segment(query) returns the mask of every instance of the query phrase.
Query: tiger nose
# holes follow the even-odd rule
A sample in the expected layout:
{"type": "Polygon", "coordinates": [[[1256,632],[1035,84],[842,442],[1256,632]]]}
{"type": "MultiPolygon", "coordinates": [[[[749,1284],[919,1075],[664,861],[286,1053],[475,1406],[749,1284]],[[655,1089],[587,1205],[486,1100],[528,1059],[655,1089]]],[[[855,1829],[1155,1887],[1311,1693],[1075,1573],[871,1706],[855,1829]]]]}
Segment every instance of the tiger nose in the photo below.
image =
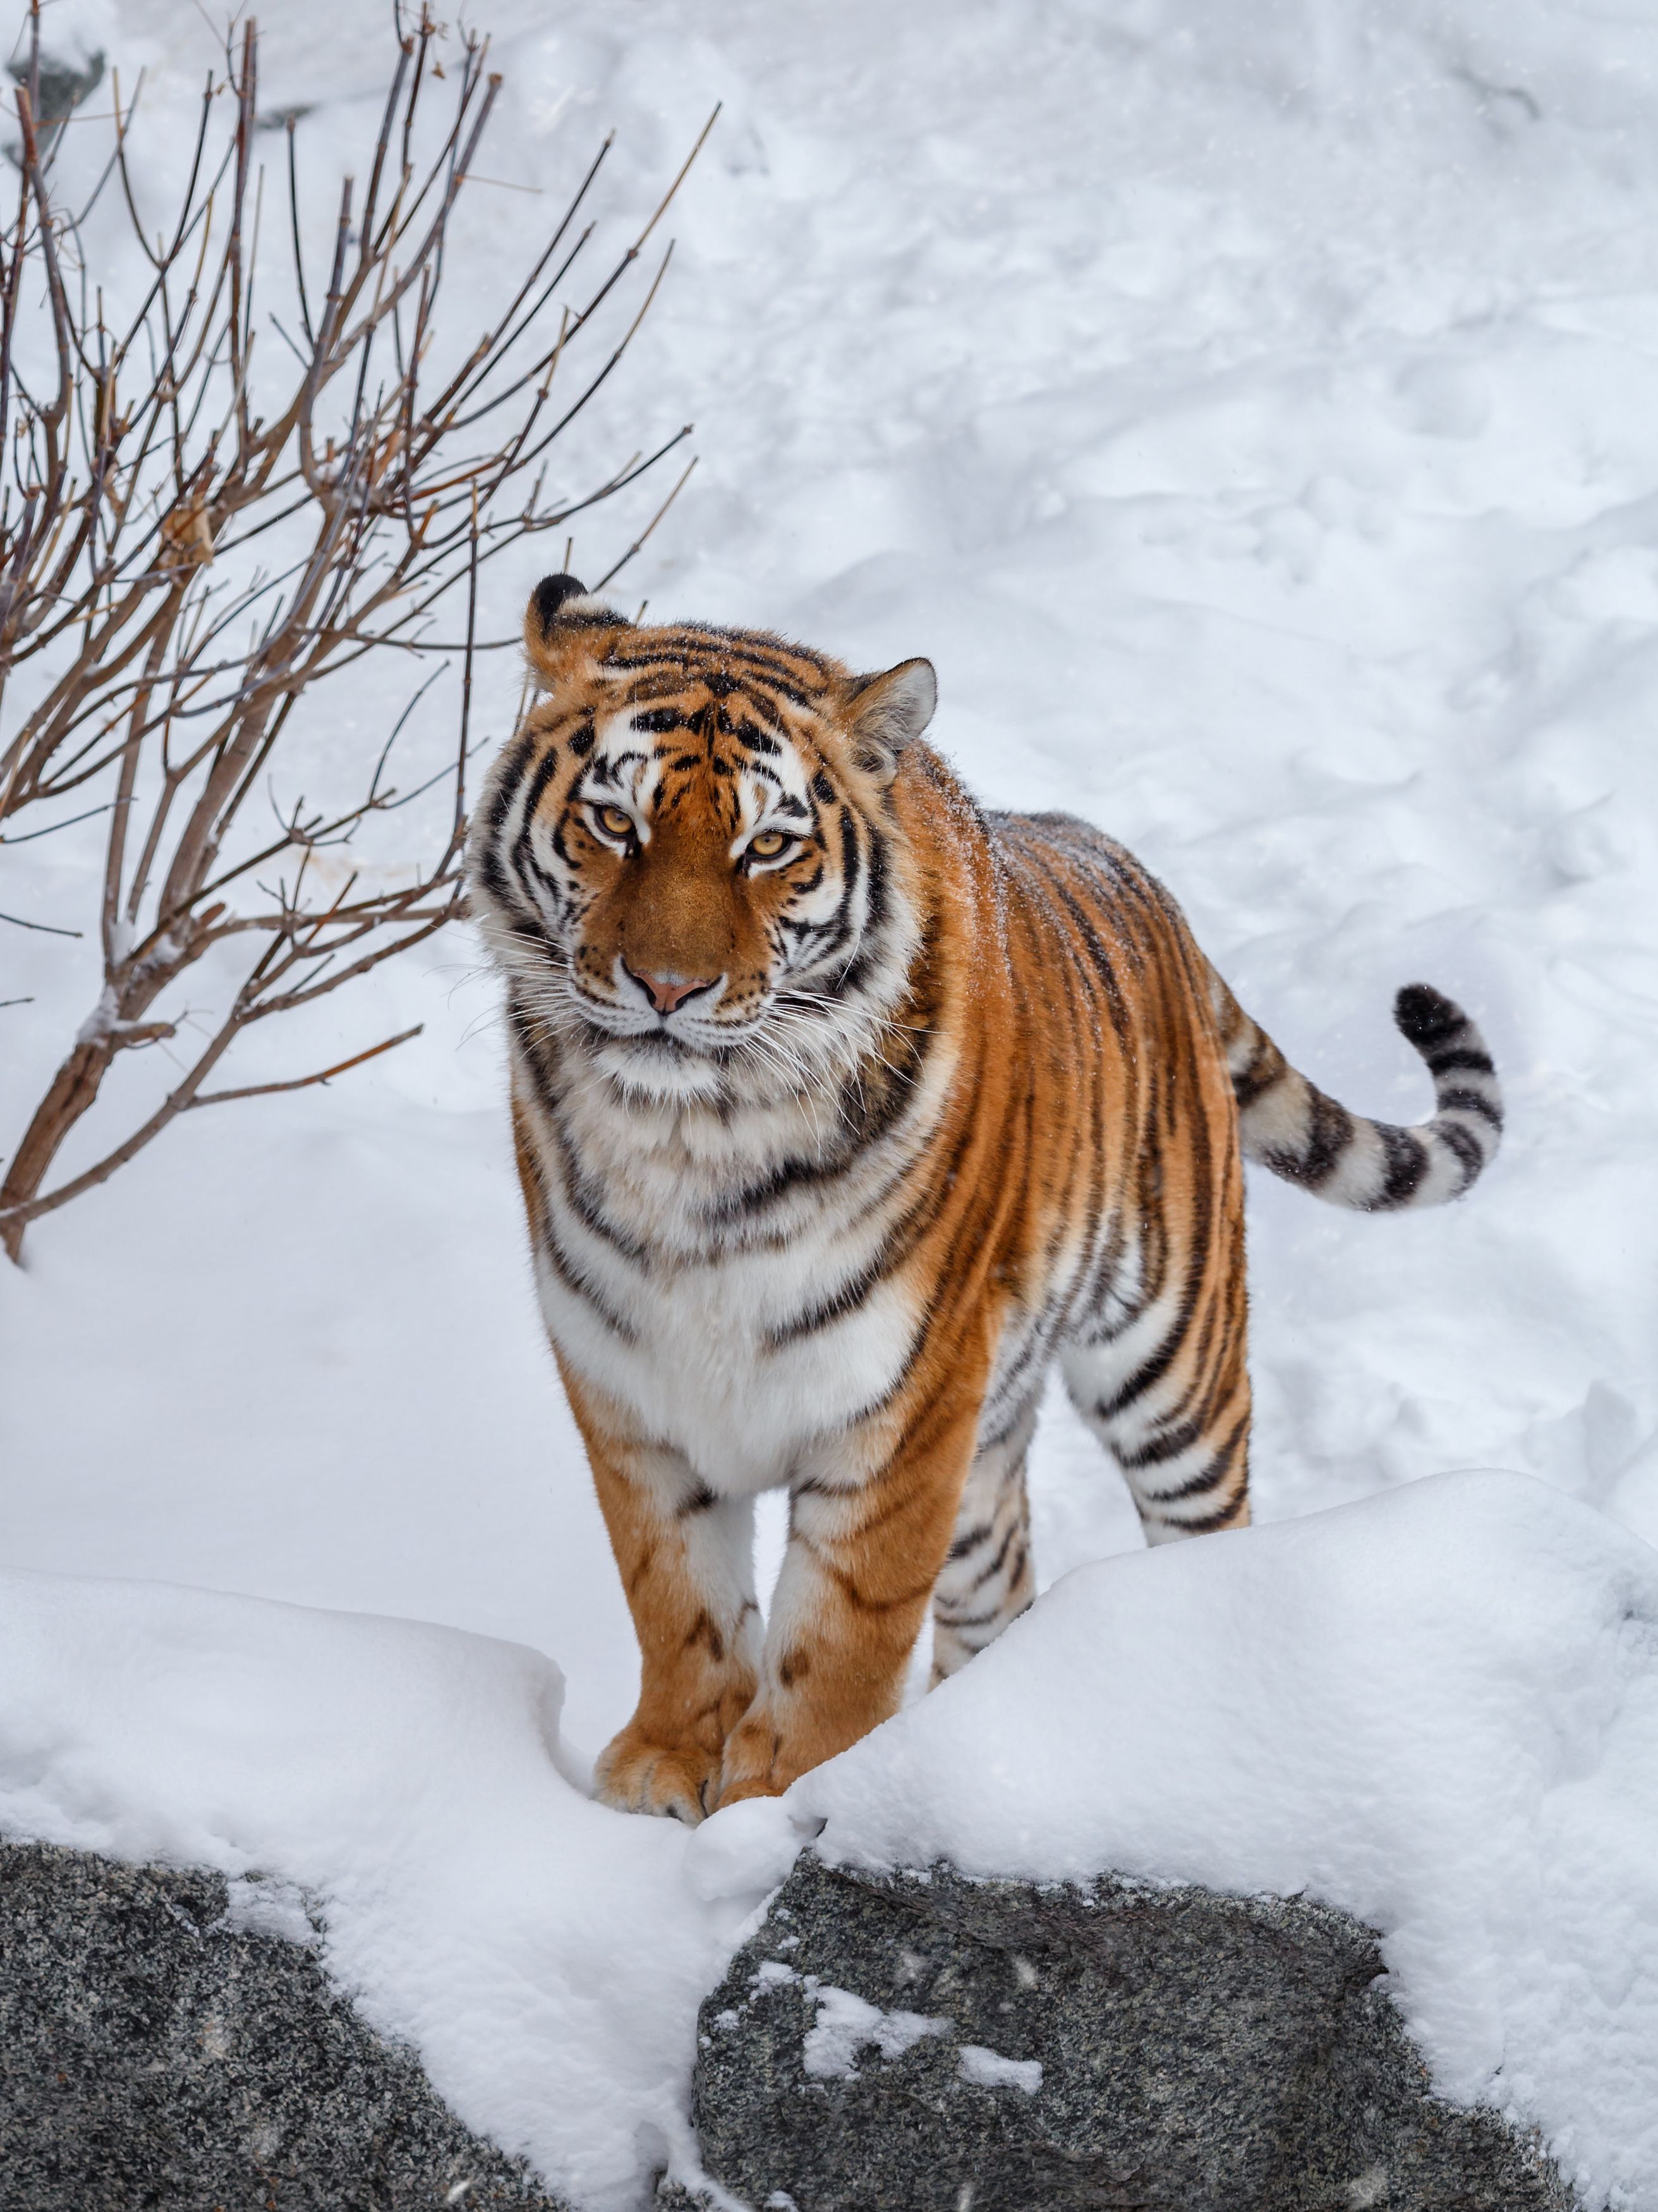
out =
{"type": "Polygon", "coordinates": [[[712,988],[718,978],[689,979],[675,975],[641,972],[627,968],[627,973],[647,994],[656,1010],[664,1014],[670,1013],[695,994],[712,988]]]}

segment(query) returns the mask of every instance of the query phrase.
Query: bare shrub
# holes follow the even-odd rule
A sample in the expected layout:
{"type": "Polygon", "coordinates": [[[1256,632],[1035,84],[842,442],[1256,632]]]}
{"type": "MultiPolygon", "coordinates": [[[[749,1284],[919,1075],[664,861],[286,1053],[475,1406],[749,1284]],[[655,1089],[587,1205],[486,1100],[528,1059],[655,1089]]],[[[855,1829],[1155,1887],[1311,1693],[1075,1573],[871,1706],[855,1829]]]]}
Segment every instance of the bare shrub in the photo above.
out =
{"type": "Polygon", "coordinates": [[[689,434],[683,429],[574,497],[549,493],[549,453],[621,360],[663,276],[634,271],[690,160],[635,239],[572,306],[555,304],[593,231],[586,210],[610,141],[471,350],[450,361],[439,315],[452,222],[501,85],[474,35],[439,70],[430,15],[403,33],[364,189],[345,179],[323,269],[307,269],[291,118],[280,194],[256,163],[258,47],[251,23],[205,92],[189,181],[164,230],[140,207],[117,79],[105,196],[118,192],[144,265],[143,294],[124,318],[88,254],[87,208],[69,210],[57,187],[51,73],[44,108],[38,0],[27,74],[16,95],[18,202],[0,249],[0,713],[19,718],[0,742],[0,845],[108,813],[97,921],[103,989],[33,1113],[0,1188],[0,1241],[16,1260],[27,1223],[100,1183],[185,1112],[260,1091],[315,1085],[415,1034],[383,1038],[337,1065],[277,1082],[205,1088],[234,1041],[252,1025],[312,1004],[430,937],[458,912],[481,568],[530,534],[559,527],[653,469],[689,434]],[[294,803],[258,830],[276,756],[302,694],[368,653],[449,652],[461,672],[442,818],[420,864],[392,887],[318,861],[373,818],[420,795],[397,790],[387,765],[400,722],[362,758],[355,796],[329,810],[294,803]],[[209,954],[237,959],[227,1002],[165,1098],[85,1171],[46,1189],[50,1166],[120,1054],[181,1036],[163,996],[209,954]],[[293,255],[292,326],[255,306],[256,234],[284,198],[293,255]],[[20,316],[49,317],[45,374],[21,367],[20,316]],[[630,319],[620,286],[643,291],[630,319]]]}

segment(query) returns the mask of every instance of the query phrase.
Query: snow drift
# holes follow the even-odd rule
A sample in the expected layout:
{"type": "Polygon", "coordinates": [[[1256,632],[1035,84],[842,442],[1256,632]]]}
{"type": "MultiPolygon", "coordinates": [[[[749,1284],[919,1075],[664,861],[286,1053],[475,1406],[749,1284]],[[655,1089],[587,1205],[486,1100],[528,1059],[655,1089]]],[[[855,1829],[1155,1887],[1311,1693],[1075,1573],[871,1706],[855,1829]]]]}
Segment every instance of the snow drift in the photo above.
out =
{"type": "Polygon", "coordinates": [[[1462,1474],[1303,1520],[1079,1569],[962,1674],[778,1800],[731,1808],[695,1832],[609,1812],[585,1798],[557,1732],[559,1674],[534,1653],[458,1632],[158,1587],[11,1575],[0,1583],[0,1827],[53,1843],[278,1876],[325,1901],[330,1968],[380,2028],[409,2036],[461,2119],[531,2160],[581,2207],[611,2212],[640,2201],[653,2163],[695,2164],[684,2115],[697,2007],[807,1835],[829,1858],[1060,1880],[1111,1869],[1246,1893],[1312,1892],[1380,1929],[1394,1996],[1443,2094],[1532,2124],[1591,2200],[1658,2208],[1658,1554],[1601,1516],[1521,1477],[1462,1474]]]}
{"type": "Polygon", "coordinates": [[[816,1849],[831,1860],[918,1866],[944,1857],[968,1873],[1060,1879],[1108,1869],[1239,1893],[1313,1893],[1382,1931],[1392,1992],[1441,2092],[1540,2126],[1560,2166],[1591,2197],[1658,2205],[1658,1552],[1540,1484],[1501,1474],[1463,1474],[1301,1521],[1077,1570],[959,1679],[794,1788],[791,1803],[828,1820],[816,1849]]]}

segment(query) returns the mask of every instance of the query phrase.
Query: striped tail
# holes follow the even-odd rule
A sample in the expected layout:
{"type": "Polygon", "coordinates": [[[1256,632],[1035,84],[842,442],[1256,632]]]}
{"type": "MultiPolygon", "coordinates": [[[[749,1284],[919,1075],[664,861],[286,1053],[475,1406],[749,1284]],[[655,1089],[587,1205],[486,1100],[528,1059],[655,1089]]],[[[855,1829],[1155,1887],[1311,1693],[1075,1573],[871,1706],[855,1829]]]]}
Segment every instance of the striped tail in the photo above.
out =
{"type": "Polygon", "coordinates": [[[1333,1204],[1368,1212],[1436,1206],[1462,1196],[1497,1153],[1503,1125],[1502,1097],[1494,1066],[1479,1030],[1457,1006],[1427,984],[1411,984],[1399,991],[1394,1006],[1395,1025],[1424,1060],[1434,1079],[1436,1109],[1431,1119],[1408,1128],[1353,1115],[1291,1066],[1272,1039],[1240,1008],[1230,990],[1211,969],[1212,994],[1239,1109],[1243,1156],[1333,1204]]]}

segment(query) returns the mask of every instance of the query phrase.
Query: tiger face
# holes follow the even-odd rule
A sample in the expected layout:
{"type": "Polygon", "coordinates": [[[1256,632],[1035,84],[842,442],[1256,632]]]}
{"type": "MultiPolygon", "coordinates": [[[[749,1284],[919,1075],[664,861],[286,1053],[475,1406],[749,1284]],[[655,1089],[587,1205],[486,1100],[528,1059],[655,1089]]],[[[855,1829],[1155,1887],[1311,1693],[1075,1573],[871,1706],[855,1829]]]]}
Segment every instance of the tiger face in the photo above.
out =
{"type": "Polygon", "coordinates": [[[903,939],[913,927],[885,798],[904,745],[926,726],[937,696],[932,667],[920,659],[870,678],[765,635],[697,628],[641,629],[587,597],[575,580],[560,576],[538,586],[525,619],[531,674],[544,695],[498,763],[478,811],[468,866],[475,904],[493,946],[541,1019],[586,1043],[609,1073],[634,1091],[710,1096],[734,1073],[749,1090],[767,1066],[805,1081],[861,1042],[870,1018],[908,964],[903,939]]]}

